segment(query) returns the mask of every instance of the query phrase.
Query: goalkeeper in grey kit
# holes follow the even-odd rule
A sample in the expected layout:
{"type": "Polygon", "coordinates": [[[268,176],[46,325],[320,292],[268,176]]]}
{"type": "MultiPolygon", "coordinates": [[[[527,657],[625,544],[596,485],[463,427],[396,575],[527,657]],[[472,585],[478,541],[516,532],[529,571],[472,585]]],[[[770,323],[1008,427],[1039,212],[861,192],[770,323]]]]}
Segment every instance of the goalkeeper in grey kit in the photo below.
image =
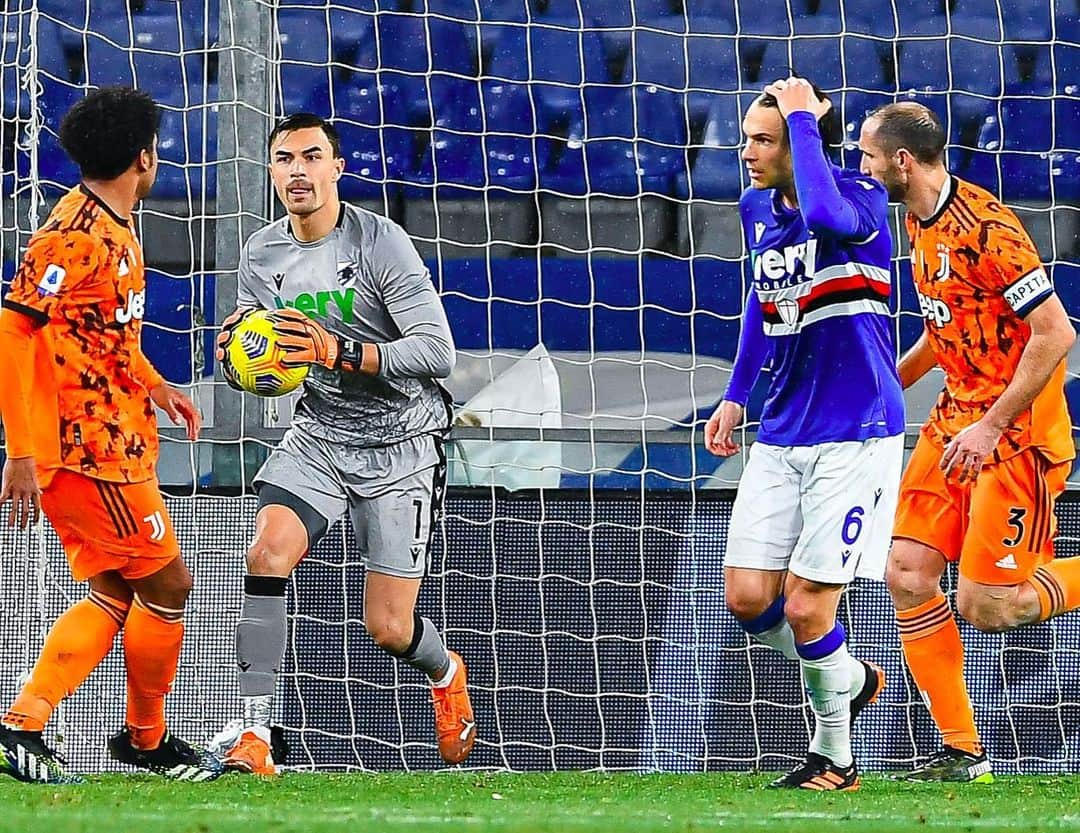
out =
{"type": "Polygon", "coordinates": [[[243,249],[239,266],[237,308],[223,323],[216,352],[226,377],[232,381],[223,349],[246,314],[257,308],[272,310],[274,329],[291,365],[311,365],[290,429],[255,477],[258,500],[255,537],[246,554],[243,606],[235,638],[244,716],[227,745],[226,766],[257,774],[275,774],[270,732],[272,699],[287,637],[285,596],[287,576],[333,522],[348,513],[367,569],[364,599],[365,626],[379,647],[426,674],[431,681],[439,752],[448,763],[461,763],[471,751],[476,733],[462,658],[447,649],[432,622],[414,612],[421,581],[427,569],[432,528],[441,506],[446,472],[443,439],[452,421],[447,394],[438,381],[452,372],[456,354],[444,310],[423,263],[405,232],[391,220],[340,202],[336,186],[345,166],[336,129],[318,115],[296,114],[278,123],[269,137],[270,171],[275,189],[288,214],[251,235],[243,249]]]}

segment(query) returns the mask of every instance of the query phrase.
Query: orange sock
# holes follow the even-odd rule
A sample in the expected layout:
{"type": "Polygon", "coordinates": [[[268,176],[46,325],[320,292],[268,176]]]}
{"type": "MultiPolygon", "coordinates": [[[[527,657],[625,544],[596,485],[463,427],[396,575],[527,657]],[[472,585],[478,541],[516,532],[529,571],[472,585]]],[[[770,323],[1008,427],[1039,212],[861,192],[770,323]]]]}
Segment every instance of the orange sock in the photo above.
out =
{"type": "Polygon", "coordinates": [[[973,710],[963,675],[964,651],[956,621],[946,598],[940,595],[912,609],[897,612],[898,627],[906,662],[946,745],[975,754],[981,753],[982,748],[974,722],[973,710]]]}
{"type": "Polygon", "coordinates": [[[1038,597],[1040,606],[1039,621],[1043,621],[1080,607],[1080,557],[1054,559],[1038,568],[1029,580],[1038,597]]]}
{"type": "Polygon", "coordinates": [[[124,644],[128,694],[126,721],[133,745],[140,749],[154,749],[160,744],[165,732],[164,699],[170,688],[176,673],[184,631],[183,612],[148,604],[137,597],[127,618],[124,634],[124,644]]]}
{"type": "Polygon", "coordinates": [[[72,694],[109,652],[126,616],[128,603],[92,591],[89,596],[72,606],[57,619],[48,634],[30,678],[24,685],[2,721],[6,725],[26,731],[41,731],[57,705],[63,698],[72,694]]]}

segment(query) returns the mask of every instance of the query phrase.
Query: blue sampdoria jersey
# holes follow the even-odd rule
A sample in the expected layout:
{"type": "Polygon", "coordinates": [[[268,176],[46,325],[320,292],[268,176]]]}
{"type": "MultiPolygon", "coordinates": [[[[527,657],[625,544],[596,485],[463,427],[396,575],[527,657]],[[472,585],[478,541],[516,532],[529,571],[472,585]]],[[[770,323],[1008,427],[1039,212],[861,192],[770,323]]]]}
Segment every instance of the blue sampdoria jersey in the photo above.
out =
{"type": "Polygon", "coordinates": [[[801,205],[801,209],[786,208],[778,191],[747,189],[740,201],[740,214],[751,257],[752,280],[771,364],[771,381],[757,440],[775,446],[802,446],[896,435],[904,431],[904,412],[889,311],[891,239],[888,228],[887,196],[882,185],[860,174],[829,165],[848,223],[831,222],[832,212],[801,205]]]}

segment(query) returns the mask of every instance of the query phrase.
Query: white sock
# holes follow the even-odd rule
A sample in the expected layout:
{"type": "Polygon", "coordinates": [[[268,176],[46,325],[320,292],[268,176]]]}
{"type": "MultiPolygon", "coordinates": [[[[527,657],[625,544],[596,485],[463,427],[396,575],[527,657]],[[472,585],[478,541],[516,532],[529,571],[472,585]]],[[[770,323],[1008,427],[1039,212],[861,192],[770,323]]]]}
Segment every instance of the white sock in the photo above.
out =
{"type": "Polygon", "coordinates": [[[815,719],[815,731],[809,747],[809,751],[825,756],[840,768],[849,766],[853,760],[850,741],[850,691],[852,684],[852,672],[851,659],[844,642],[831,653],[818,659],[801,659],[801,669],[815,719]]]}
{"type": "Polygon", "coordinates": [[[790,625],[785,618],[779,624],[768,630],[753,635],[754,639],[776,650],[788,658],[794,660],[799,659],[796,647],[794,635],[790,625]]]}
{"type": "Polygon", "coordinates": [[[432,681],[431,685],[434,688],[444,688],[450,685],[457,671],[457,662],[451,657],[447,672],[443,677],[436,681],[432,681]]]}
{"type": "Polygon", "coordinates": [[[270,727],[273,702],[273,694],[266,695],[242,696],[245,727],[258,726],[270,727]]]}
{"type": "Polygon", "coordinates": [[[866,669],[862,662],[849,654],[848,657],[850,665],[850,675],[851,679],[849,692],[852,699],[859,695],[861,692],[866,680],[866,669]]]}

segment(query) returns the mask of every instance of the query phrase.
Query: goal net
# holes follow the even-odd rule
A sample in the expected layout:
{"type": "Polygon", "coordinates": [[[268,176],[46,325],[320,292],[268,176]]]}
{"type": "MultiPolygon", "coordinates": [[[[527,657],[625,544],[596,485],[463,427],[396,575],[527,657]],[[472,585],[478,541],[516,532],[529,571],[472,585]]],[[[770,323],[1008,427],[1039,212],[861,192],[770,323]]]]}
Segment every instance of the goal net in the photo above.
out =
{"type": "MultiPolygon", "coordinates": [[[[1069,311],[1080,306],[1080,8],[1066,0],[752,0],[8,0],[0,16],[0,245],[7,282],[29,236],[77,174],[56,143],[59,119],[90,88],[121,82],[150,91],[162,105],[159,183],[137,213],[150,271],[144,347],[157,366],[198,400],[208,423],[203,439],[191,445],[164,421],[160,478],[195,580],[181,667],[167,710],[177,733],[204,741],[238,713],[232,640],[255,509],[250,478],[289,422],[292,402],[239,397],[214,375],[214,325],[233,305],[239,245],[260,224],[278,215],[265,174],[265,137],[275,118],[304,109],[332,117],[343,139],[345,200],[396,219],[410,232],[442,295],[460,353],[450,386],[459,414],[450,445],[451,487],[419,604],[468,662],[480,739],[469,765],[516,769],[780,769],[804,751],[811,723],[794,665],[749,642],[724,608],[722,570],[727,526],[743,457],[721,462],[702,449],[702,425],[727,383],[748,279],[736,202],[747,182],[739,158],[741,113],[765,84],[793,68],[829,91],[844,128],[836,160],[858,165],[853,143],[865,113],[884,101],[915,98],[936,110],[947,127],[952,170],[999,193],[1025,219],[1069,311]]],[[[277,709],[298,768],[437,768],[428,692],[419,676],[375,649],[362,626],[363,567],[350,531],[338,525],[298,568],[290,588],[290,633],[277,709]]],[[[1071,616],[1000,637],[962,628],[977,719],[999,772],[1076,771],[1080,764],[1080,622],[1071,616]]],[[[856,755],[865,768],[903,768],[940,742],[904,669],[890,601],[881,585],[856,583],[841,607],[854,654],[884,665],[890,685],[855,733],[856,755]]],[[[85,591],[71,583],[58,542],[49,528],[22,533],[0,529],[0,706],[11,699],[55,616],[85,591]]],[[[122,724],[125,687],[119,648],[62,709],[52,728],[77,770],[109,769],[103,738],[122,724]]],[[[898,346],[907,348],[921,328],[897,215],[893,293],[898,346]]],[[[1060,555],[1080,554],[1080,506],[1069,492],[1060,506],[1060,555]]],[[[912,437],[941,385],[932,375],[907,395],[912,437]]],[[[749,405],[749,443],[764,393],[760,383],[749,405]]]]}

